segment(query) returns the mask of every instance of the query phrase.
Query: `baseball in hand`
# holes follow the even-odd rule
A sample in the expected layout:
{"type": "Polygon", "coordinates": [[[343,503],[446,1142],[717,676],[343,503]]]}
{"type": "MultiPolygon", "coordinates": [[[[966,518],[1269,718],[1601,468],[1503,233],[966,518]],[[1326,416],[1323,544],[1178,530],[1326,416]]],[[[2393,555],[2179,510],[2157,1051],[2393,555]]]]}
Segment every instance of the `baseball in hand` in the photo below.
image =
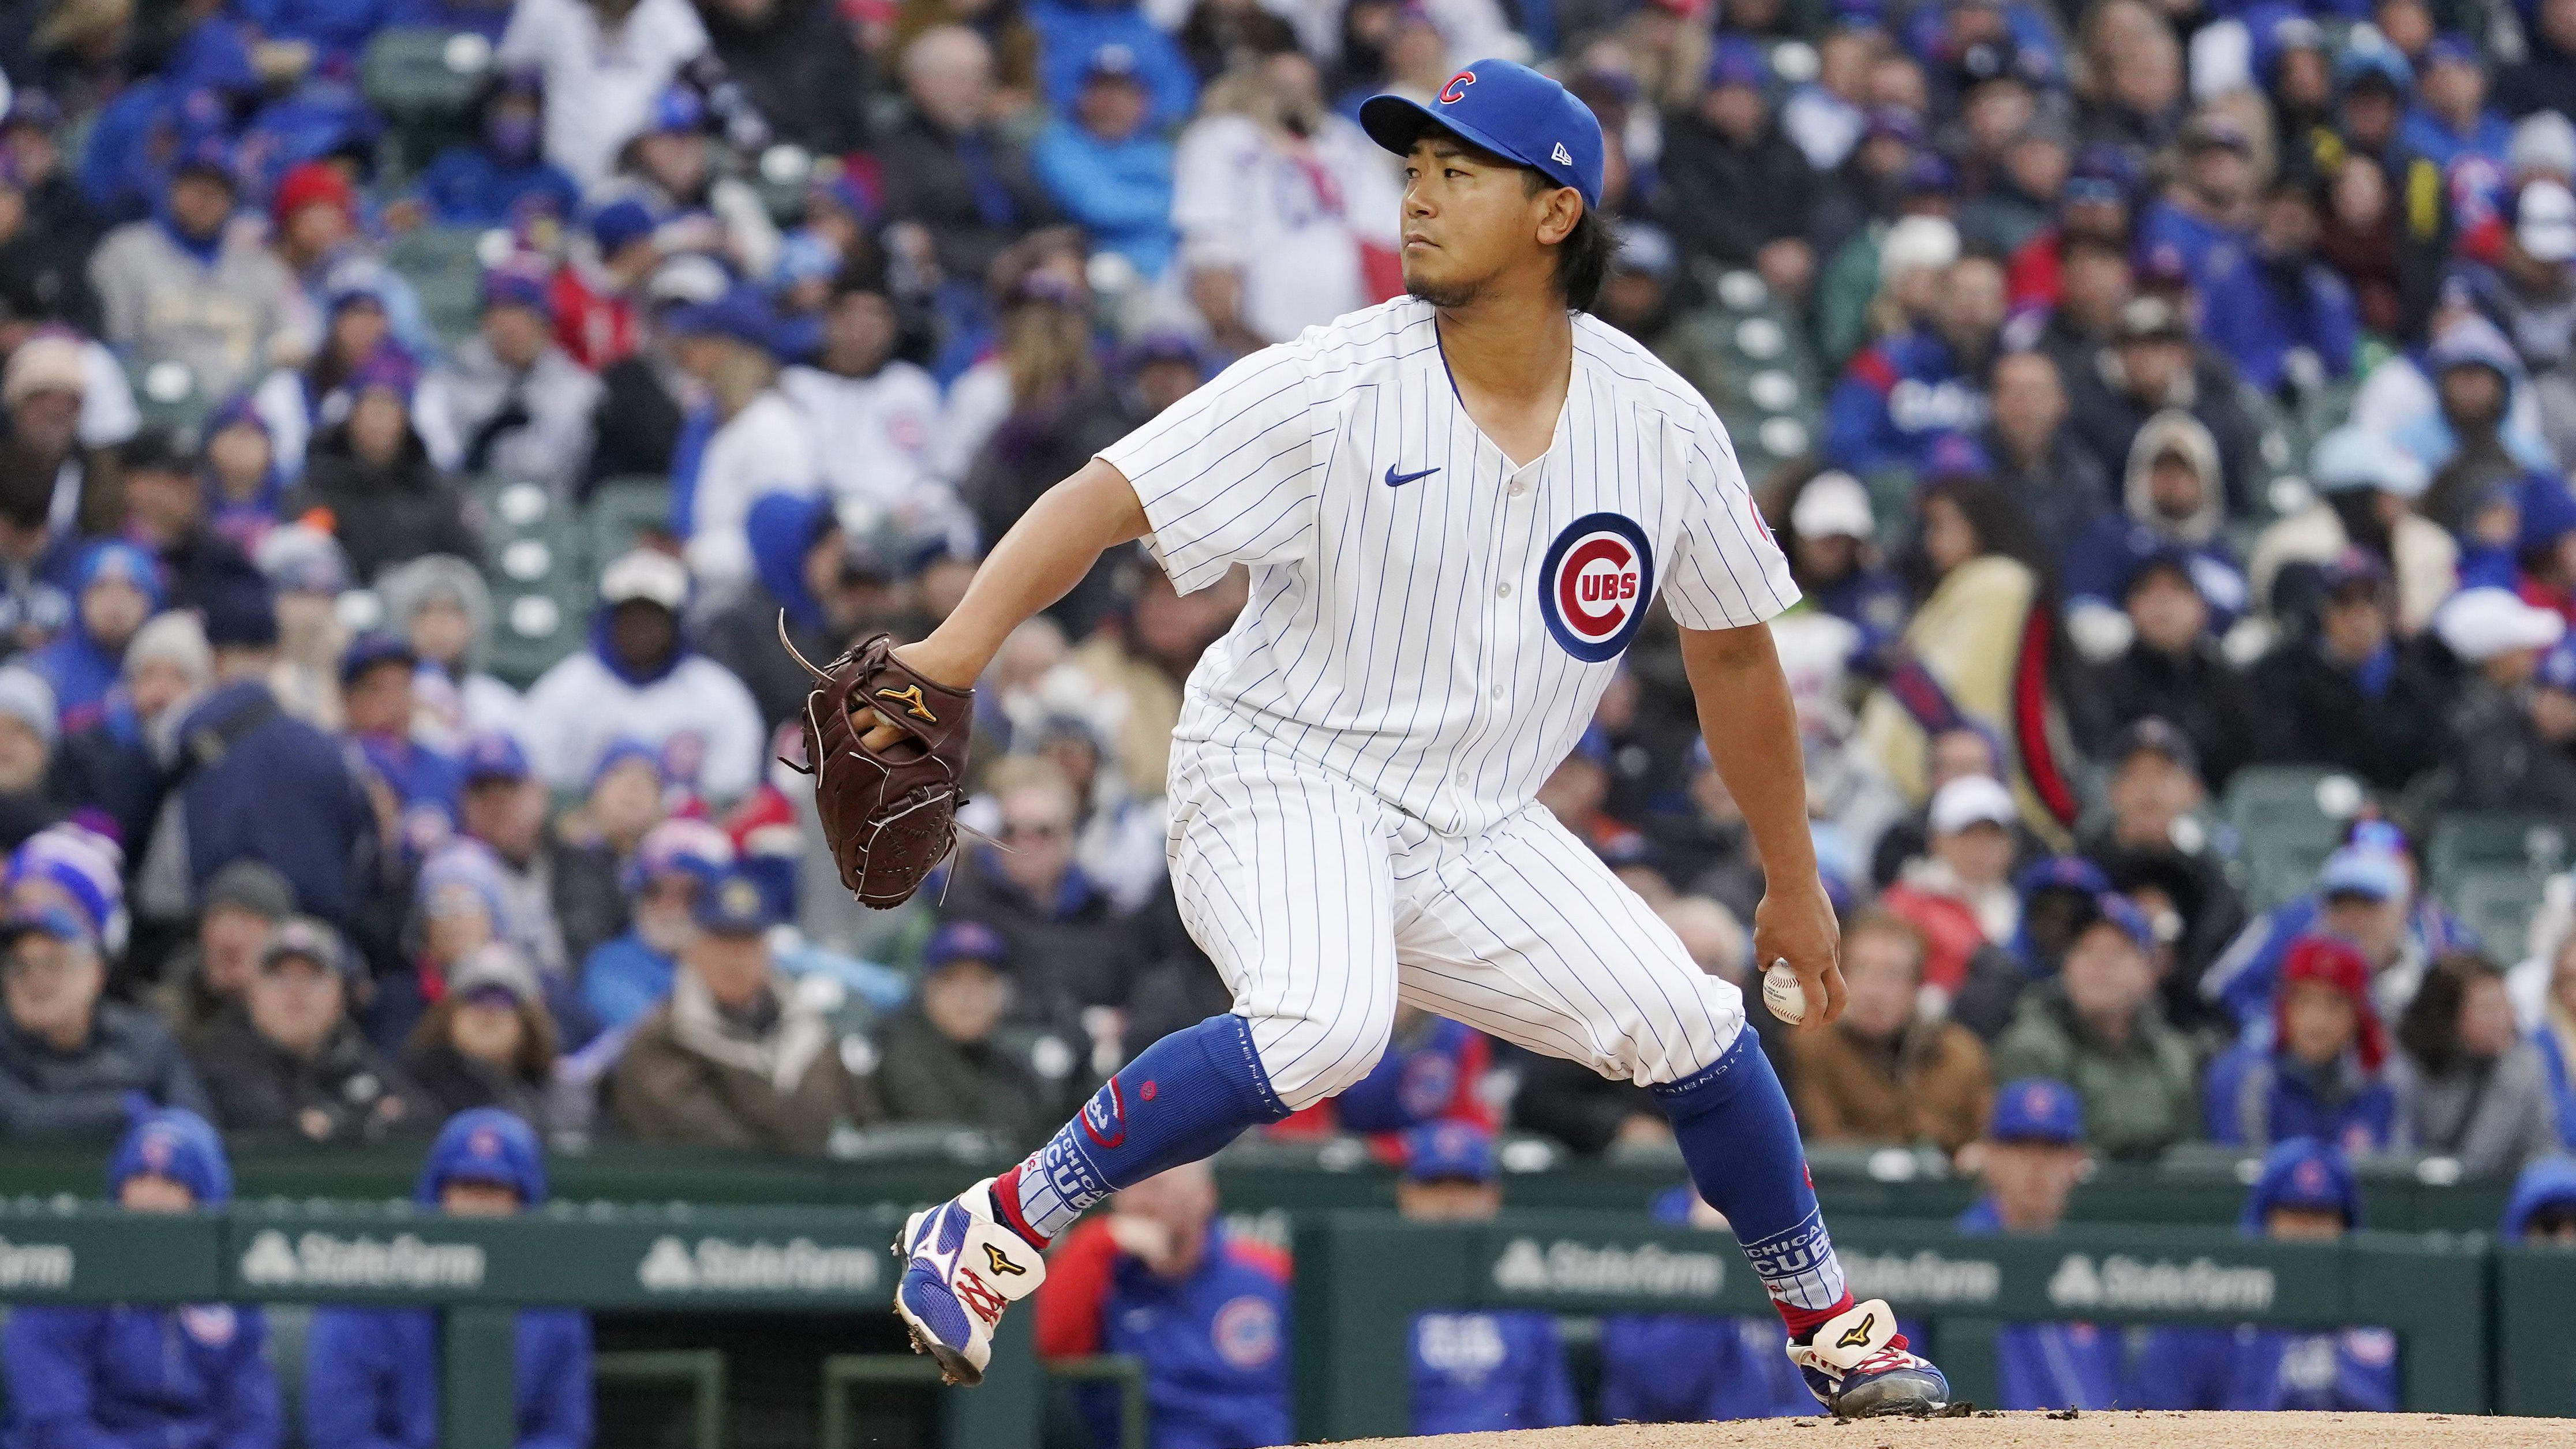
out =
{"type": "Polygon", "coordinates": [[[1763,999],[1777,1018],[1793,1027],[1802,1021],[1806,1010],[1806,1002],[1800,979],[1784,957],[1775,960],[1765,972],[1763,979],[1763,999]]]}

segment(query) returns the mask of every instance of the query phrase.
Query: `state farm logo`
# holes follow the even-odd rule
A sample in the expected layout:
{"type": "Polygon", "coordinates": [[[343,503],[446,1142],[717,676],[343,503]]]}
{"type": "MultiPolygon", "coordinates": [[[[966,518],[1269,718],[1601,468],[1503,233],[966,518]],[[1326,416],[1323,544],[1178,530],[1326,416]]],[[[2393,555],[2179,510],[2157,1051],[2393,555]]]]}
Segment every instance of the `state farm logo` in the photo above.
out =
{"type": "Polygon", "coordinates": [[[67,1245],[42,1243],[18,1244],[0,1238],[0,1290],[11,1289],[61,1290],[69,1287],[73,1279],[76,1259],[73,1249],[67,1245]]]}
{"type": "Polygon", "coordinates": [[[2096,1262],[2089,1254],[2068,1254],[2048,1282],[2048,1298],[2053,1306],[2077,1309],[2182,1309],[2206,1311],[2258,1311],[2270,1308],[2276,1292],[2276,1277],[2269,1268],[2226,1266],[2203,1255],[2184,1264],[2162,1259],[2149,1261],[2114,1254],[2096,1262]]]}
{"type": "Polygon", "coordinates": [[[1908,1255],[1843,1251],[1840,1258],[1855,1298],[1886,1298],[1916,1305],[1985,1304],[1994,1301],[2000,1291],[2001,1271],[1996,1263],[1980,1259],[1955,1259],[1928,1249],[1908,1255]]]}
{"type": "Polygon", "coordinates": [[[1596,664],[1617,657],[1633,636],[1652,597],[1654,580],[1651,547],[1641,526],[1621,514],[1602,512],[1580,517],[1560,532],[1545,553],[1536,590],[1543,619],[1560,646],[1579,660],[1596,664]]]}
{"type": "Polygon", "coordinates": [[[1679,1252],[1652,1243],[1636,1247],[1598,1246],[1560,1239],[1543,1248],[1536,1240],[1524,1237],[1511,1241],[1491,1272],[1496,1287],[1512,1292],[1613,1294],[1668,1298],[1715,1298],[1724,1283],[1724,1260],[1715,1253],[1679,1252]]]}
{"type": "Polygon", "coordinates": [[[384,1239],[370,1234],[347,1236],[310,1230],[291,1241],[280,1229],[259,1231],[239,1261],[242,1276],[249,1285],[402,1290],[481,1287],[488,1267],[484,1248],[472,1243],[433,1243],[406,1231],[384,1239]]]}
{"type": "Polygon", "coordinates": [[[782,1245],[762,1239],[747,1243],[707,1236],[690,1245],[676,1236],[657,1237],[637,1267],[640,1285],[653,1293],[748,1292],[834,1294],[875,1292],[880,1278],[879,1252],[869,1249],[823,1246],[801,1236],[782,1245]]]}

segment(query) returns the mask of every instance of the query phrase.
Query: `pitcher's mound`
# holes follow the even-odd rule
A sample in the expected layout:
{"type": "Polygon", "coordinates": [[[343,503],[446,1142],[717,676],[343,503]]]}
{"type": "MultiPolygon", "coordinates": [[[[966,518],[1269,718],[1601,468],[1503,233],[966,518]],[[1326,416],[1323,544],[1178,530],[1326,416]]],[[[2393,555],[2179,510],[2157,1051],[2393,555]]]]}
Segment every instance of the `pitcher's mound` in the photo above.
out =
{"type": "Polygon", "coordinates": [[[2576,1441],[2576,1420],[2422,1415],[2295,1413],[2189,1413],[2150,1411],[2101,1411],[2063,1419],[2032,1412],[1931,1420],[1882,1419],[1843,1422],[1814,1418],[1685,1425],[1629,1425],[1368,1441],[1348,1449],[1738,1449],[2059,1449],[2063,1446],[2099,1446],[2103,1449],[2291,1449],[2323,1449],[2327,1446],[2388,1446],[2394,1449],[2562,1449],[2576,1441]]]}

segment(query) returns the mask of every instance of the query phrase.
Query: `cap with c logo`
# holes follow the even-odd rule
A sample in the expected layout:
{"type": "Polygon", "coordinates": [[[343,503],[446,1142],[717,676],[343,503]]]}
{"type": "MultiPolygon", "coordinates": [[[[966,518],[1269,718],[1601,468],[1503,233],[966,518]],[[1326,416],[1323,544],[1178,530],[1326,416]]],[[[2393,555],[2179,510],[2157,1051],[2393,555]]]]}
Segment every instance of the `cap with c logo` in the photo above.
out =
{"type": "Polygon", "coordinates": [[[1429,107],[1392,93],[1373,96],[1360,108],[1362,128],[1383,148],[1404,156],[1428,128],[1447,130],[1474,147],[1537,170],[1558,184],[1578,190],[1588,209],[1599,206],[1603,171],[1603,141],[1599,122],[1587,106],[1558,82],[1526,66],[1502,59],[1477,60],[1452,76],[1429,107]]]}

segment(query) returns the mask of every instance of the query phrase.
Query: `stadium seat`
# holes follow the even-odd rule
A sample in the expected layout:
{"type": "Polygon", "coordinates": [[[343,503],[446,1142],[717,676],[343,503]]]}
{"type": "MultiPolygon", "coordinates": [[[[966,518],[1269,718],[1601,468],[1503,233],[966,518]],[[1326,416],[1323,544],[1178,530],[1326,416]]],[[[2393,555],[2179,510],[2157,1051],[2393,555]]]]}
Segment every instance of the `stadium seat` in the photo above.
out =
{"type": "Polygon", "coordinates": [[[360,65],[361,87],[368,101],[389,121],[387,169],[399,177],[415,173],[444,145],[467,138],[466,115],[491,66],[492,48],[480,35],[431,28],[397,27],[378,32],[369,43],[360,65]]]}
{"type": "Polygon", "coordinates": [[[2521,956],[2531,918],[2542,902],[2546,878],[2523,869],[2486,867],[2461,870],[2442,881],[2437,893],[2464,925],[2478,933],[2492,959],[2509,963],[2521,956]]]}
{"type": "Polygon", "coordinates": [[[2361,785],[2350,776],[2322,767],[2267,765],[2241,769],[2231,779],[2219,812],[2239,836],[2240,887],[2251,909],[2262,910],[2307,891],[2319,867],[2341,841],[2347,825],[2367,797],[2361,785]]]}
{"type": "Polygon", "coordinates": [[[128,361],[124,369],[144,426],[174,429],[192,436],[215,404],[189,366],[173,359],[143,364],[128,361]]]}
{"type": "Polygon", "coordinates": [[[387,249],[386,263],[412,283],[427,319],[440,338],[451,344],[471,335],[478,325],[480,277],[487,251],[508,246],[507,234],[466,228],[424,226],[398,236],[387,249]]]}
{"type": "Polygon", "coordinates": [[[2555,817],[2520,812],[2458,813],[2439,818],[2432,828],[2423,853],[2424,876],[2431,891],[2448,899],[2455,885],[2470,878],[2524,877],[2535,883],[2567,866],[2568,840],[2565,824],[2555,817]]]}
{"type": "Polygon", "coordinates": [[[482,479],[468,485],[484,521],[486,573],[495,613],[490,665],[496,676],[523,688],[550,666],[580,646],[595,587],[582,521],[541,485],[520,480],[482,479]]]}
{"type": "Polygon", "coordinates": [[[581,509],[589,556],[595,566],[602,566],[634,547],[645,534],[667,530],[671,507],[671,488],[665,478],[650,475],[612,479],[602,482],[581,509]]]}

